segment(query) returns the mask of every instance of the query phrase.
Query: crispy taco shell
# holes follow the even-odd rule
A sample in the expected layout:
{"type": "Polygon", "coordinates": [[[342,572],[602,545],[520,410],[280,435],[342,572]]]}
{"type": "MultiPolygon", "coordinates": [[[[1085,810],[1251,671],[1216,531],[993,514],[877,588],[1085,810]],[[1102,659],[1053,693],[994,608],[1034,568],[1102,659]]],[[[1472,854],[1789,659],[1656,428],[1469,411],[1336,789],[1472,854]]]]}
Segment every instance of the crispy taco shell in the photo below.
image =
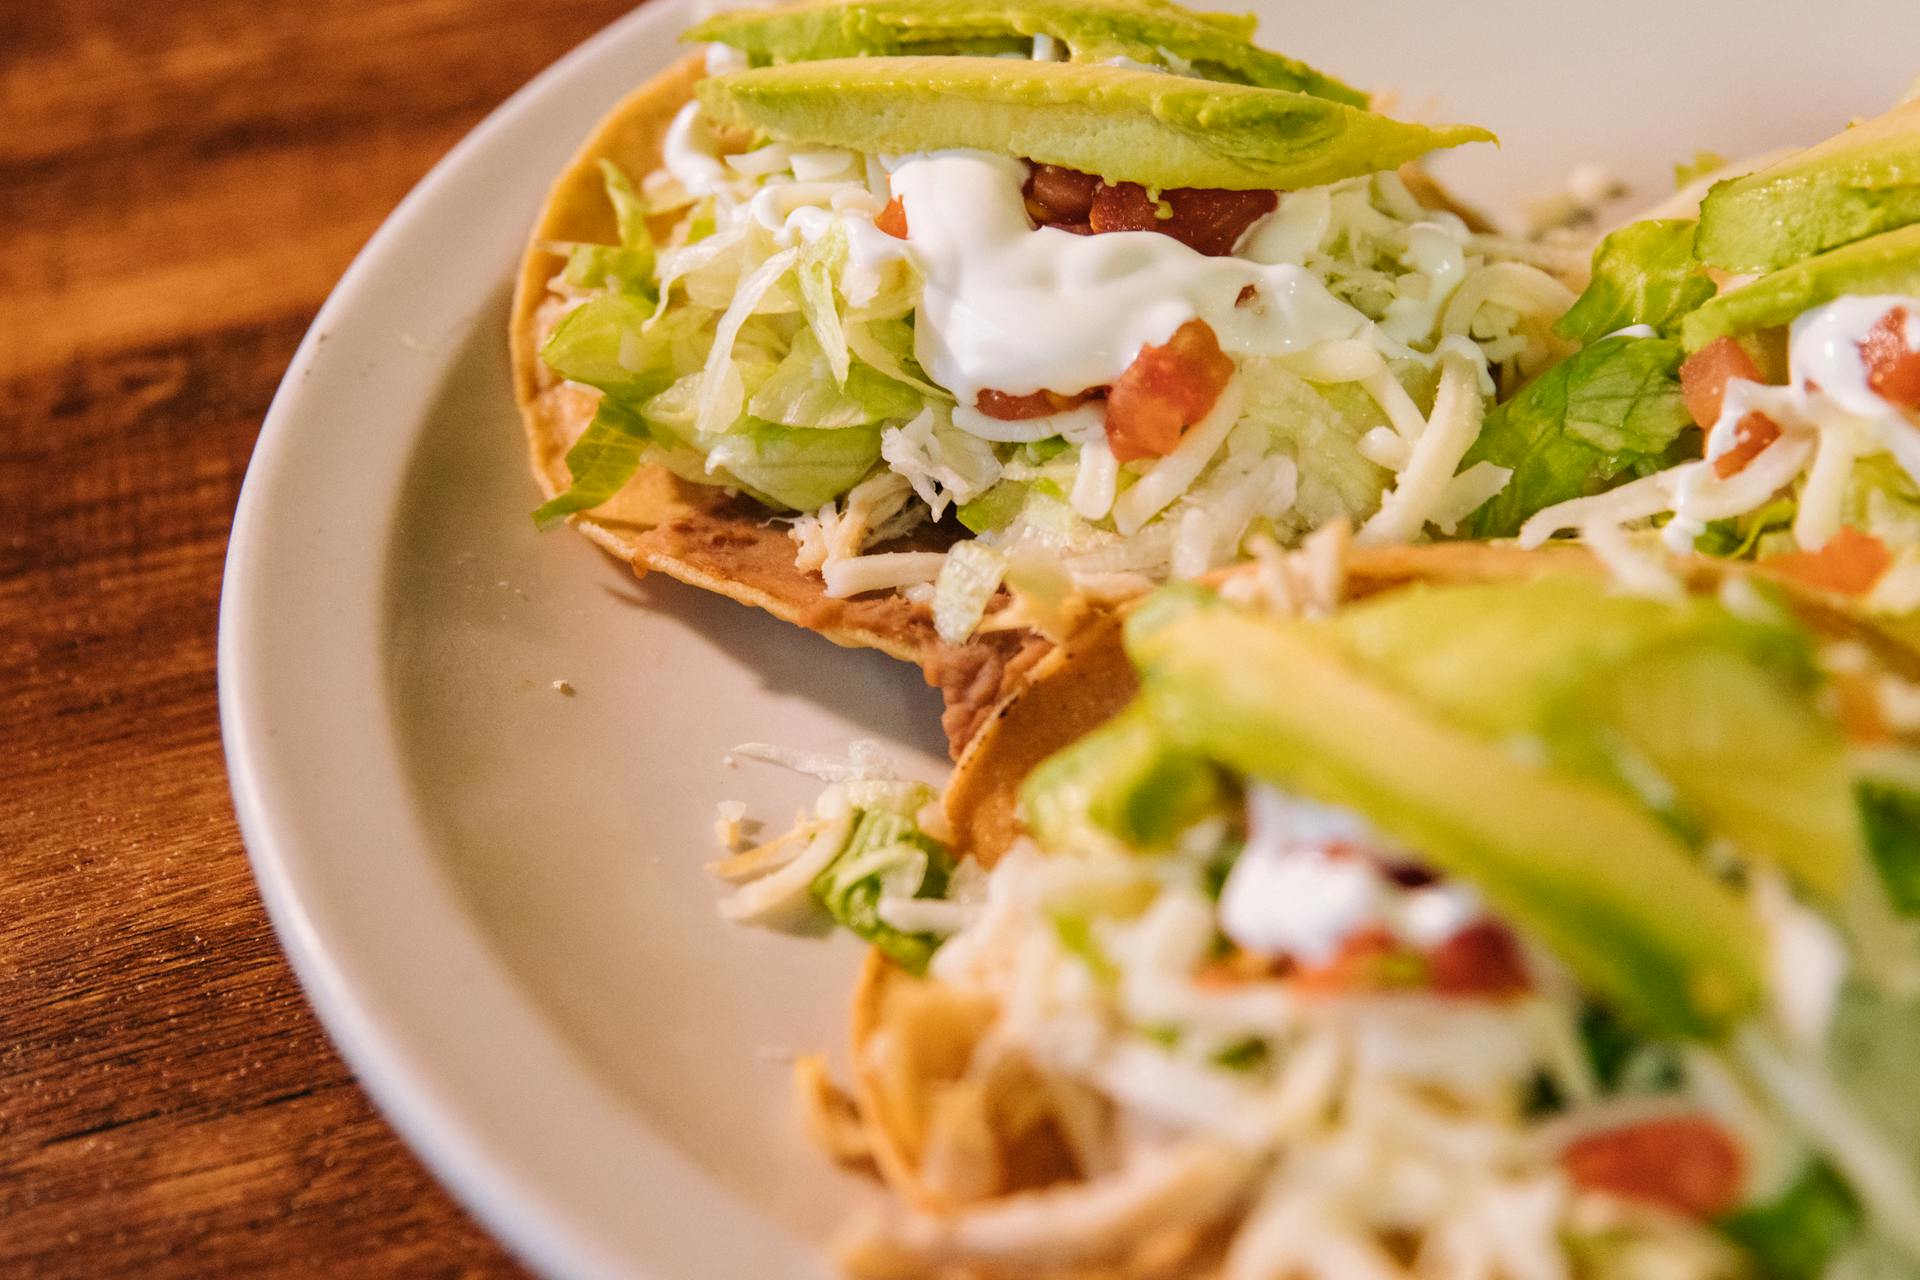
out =
{"type": "MultiPolygon", "coordinates": [[[[989,866],[1021,832],[1016,810],[1019,784],[1040,761],[1101,725],[1126,705],[1138,687],[1121,645],[1120,615],[1099,617],[1070,641],[1042,656],[987,715],[959,758],[944,801],[956,845],[989,866]]],[[[1586,551],[1568,545],[1528,552],[1503,544],[1452,543],[1439,545],[1354,548],[1345,552],[1338,601],[1356,601],[1415,581],[1449,583],[1519,580],[1556,572],[1605,573],[1605,568],[1586,551]]],[[[1855,639],[1875,651],[1890,672],[1920,679],[1920,636],[1910,620],[1870,621],[1851,611],[1847,600],[1768,573],[1765,568],[1697,558],[1682,566],[1690,588],[1710,589],[1732,570],[1770,577],[1788,591],[1797,615],[1818,634],[1855,639]]],[[[1216,575],[1215,581],[1257,570],[1242,565],[1216,575]]]]}
{"type": "MultiPolygon", "coordinates": [[[[1076,1168],[1064,1130],[1038,1100],[1022,1115],[994,1095],[1020,1089],[993,1065],[995,1008],[986,997],[910,975],[872,951],[857,985],[851,1026],[855,1105],[881,1177],[920,1218],[918,1232],[866,1238],[848,1257],[856,1274],[885,1277],[933,1273],[980,1279],[1014,1274],[1061,1280],[1076,1275],[1146,1276],[1171,1256],[1174,1274],[1207,1274],[1217,1259],[1218,1225],[1233,1206],[1230,1181],[1201,1184],[1220,1196],[1218,1215],[1189,1217],[1187,1237],[1115,1235],[1115,1253],[1093,1269],[1064,1263],[1007,1270],[968,1252],[1018,1210],[1070,1196],[1096,1199],[1103,1179],[1076,1168]],[[956,1186],[941,1160],[955,1133],[972,1137],[982,1184],[956,1186]]],[[[1110,613],[1041,659],[1021,686],[998,705],[962,756],[945,801],[956,847],[990,865],[1021,833],[1016,807],[1020,783],[1040,760],[1084,735],[1124,707],[1138,687],[1122,646],[1122,616],[1110,613]]],[[[1573,546],[1528,552],[1505,546],[1463,543],[1438,546],[1346,549],[1327,604],[1358,600],[1416,582],[1461,583],[1527,579],[1553,573],[1605,573],[1595,558],[1573,546]]],[[[1840,598],[1782,579],[1794,612],[1816,635],[1853,641],[1873,651],[1886,671],[1920,680],[1920,649],[1910,627],[1864,620],[1840,598]]],[[[1740,566],[1697,559],[1676,564],[1691,590],[1711,590],[1740,566]]],[[[1217,581],[1263,570],[1243,566],[1221,572],[1217,581]]]]}
{"type": "MultiPolygon", "coordinates": [[[[1052,645],[1029,630],[988,632],[956,646],[939,641],[929,610],[889,591],[846,600],[828,598],[819,575],[797,569],[787,529],[751,498],[688,482],[650,466],[605,505],[571,519],[577,529],[640,573],[657,572],[763,610],[848,647],[872,648],[920,666],[947,701],[943,724],[955,756],[1052,645]]],[[[702,57],[695,53],[639,87],[601,122],[563,169],[538,217],[520,268],[509,322],[515,394],[523,416],[533,471],[545,497],[564,491],[571,479],[564,456],[592,418],[598,393],[562,381],[539,359],[539,348],[565,310],[547,285],[566,263],[553,244],[616,242],[617,227],[598,164],[608,158],[636,177],[658,168],[667,129],[703,74],[702,57]]],[[[1402,170],[1424,204],[1461,208],[1416,167],[1402,170]]],[[[887,549],[945,549],[955,535],[932,526],[912,540],[887,549]]],[[[1062,727],[1077,732],[1089,727],[1069,718],[1062,727]]]]}
{"type": "MultiPolygon", "coordinates": [[[[794,566],[795,545],[767,510],[750,498],[681,480],[651,465],[608,502],[571,520],[583,534],[642,574],[657,572],[767,612],[849,647],[872,648],[920,666],[948,701],[943,723],[956,753],[1011,680],[1048,646],[1026,631],[993,632],[957,646],[939,641],[928,609],[889,591],[846,600],[827,598],[821,578],[794,566]]],[[[571,481],[564,457],[593,416],[598,393],[560,380],[539,358],[539,348],[565,310],[547,288],[566,261],[552,244],[616,242],[617,228],[598,165],[608,158],[636,177],[658,168],[667,128],[703,73],[702,58],[694,54],[637,88],[600,123],[569,162],[547,196],[520,268],[509,323],[511,364],[534,475],[547,498],[564,490],[571,481]]],[[[953,535],[935,527],[915,541],[887,549],[942,549],[953,535]]]]}

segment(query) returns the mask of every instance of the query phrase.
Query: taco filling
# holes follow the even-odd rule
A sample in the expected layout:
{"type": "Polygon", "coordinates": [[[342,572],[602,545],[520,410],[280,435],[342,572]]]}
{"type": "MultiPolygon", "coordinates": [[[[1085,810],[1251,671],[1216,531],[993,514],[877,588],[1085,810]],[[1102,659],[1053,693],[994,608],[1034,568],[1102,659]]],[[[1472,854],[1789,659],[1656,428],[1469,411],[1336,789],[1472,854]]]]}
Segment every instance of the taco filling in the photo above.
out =
{"type": "Polygon", "coordinates": [[[1172,587],[1133,613],[1124,640],[1140,689],[1126,711],[1026,776],[1019,795],[1027,834],[988,868],[948,850],[930,794],[856,766],[830,792],[796,855],[737,895],[784,874],[878,946],[855,1005],[854,1095],[837,1099],[809,1064],[815,1099],[833,1102],[841,1157],[874,1164],[900,1202],[895,1213],[846,1237],[842,1262],[858,1276],[1214,1275],[1247,1279],[1886,1277],[1920,1275],[1920,1137],[1911,1103],[1912,1055],[1920,1046],[1919,761],[1913,655],[1750,578],[1671,602],[1624,595],[1556,560],[1492,582],[1410,583],[1313,617],[1268,574],[1240,574],[1219,593],[1172,587]]]}
{"type": "Polygon", "coordinates": [[[1571,300],[1549,253],[1476,232],[1460,214],[1420,202],[1395,168],[1431,150],[1489,137],[1477,129],[1412,125],[1366,110],[1364,94],[1251,43],[1249,22],[1137,0],[983,7],[898,0],[808,0],[782,8],[720,16],[688,34],[711,45],[708,73],[666,129],[657,169],[633,173],[603,161],[606,196],[618,214],[619,244],[568,244],[536,318],[540,359],[582,395],[566,486],[539,510],[543,523],[597,508],[651,469],[751,498],[759,521],[786,521],[794,564],[829,600],[902,591],[952,644],[978,631],[1047,624],[1050,602],[1116,598],[1239,560],[1261,539],[1288,545],[1329,521],[1352,521],[1362,542],[1410,542],[1448,533],[1508,480],[1509,466],[1462,463],[1497,392],[1534,374],[1566,348],[1549,327],[1571,300]],[[1005,611],[1005,586],[1017,587],[1026,607],[1005,611]]]}
{"type": "Polygon", "coordinates": [[[1530,547],[1562,533],[1577,534],[1647,590],[1677,590],[1656,553],[1702,553],[1760,560],[1771,570],[1891,615],[1920,610],[1920,180],[1920,102],[1913,102],[1751,174],[1716,183],[1700,204],[1698,219],[1650,219],[1615,231],[1594,253],[1592,285],[1556,327],[1585,346],[1498,409],[1468,458],[1512,467],[1511,484],[1465,523],[1478,536],[1516,535],[1530,547]]]}

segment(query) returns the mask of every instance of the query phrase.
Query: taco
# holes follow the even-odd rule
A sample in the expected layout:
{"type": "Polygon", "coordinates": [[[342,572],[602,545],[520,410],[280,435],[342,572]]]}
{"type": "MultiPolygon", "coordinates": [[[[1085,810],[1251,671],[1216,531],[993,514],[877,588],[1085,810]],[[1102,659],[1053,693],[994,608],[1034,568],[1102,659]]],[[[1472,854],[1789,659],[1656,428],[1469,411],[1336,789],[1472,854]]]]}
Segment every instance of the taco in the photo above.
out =
{"type": "MultiPolygon", "coordinates": [[[[1619,593],[1589,557],[1469,547],[1357,552],[1335,568],[1296,557],[1161,591],[1130,611],[1121,639],[1132,670],[1118,714],[1031,770],[1018,755],[1021,837],[981,866],[919,793],[873,778],[831,793],[859,838],[818,871],[840,913],[879,941],[855,999],[853,1105],[898,1211],[847,1236],[842,1259],[854,1275],[1356,1277],[1824,1277],[1920,1275],[1920,1140],[1910,1089],[1920,1010],[1920,655],[1822,597],[1713,563],[1676,570],[1688,593],[1661,599],[1619,593]]],[[[1112,681],[1098,644],[1052,678],[1112,681]]]]}
{"type": "Polygon", "coordinates": [[[1510,483],[1464,523],[1475,537],[1517,537],[1530,548],[1562,534],[1578,535],[1633,582],[1673,590],[1658,567],[1660,549],[1759,561],[1882,615],[1920,611],[1920,99],[1806,149],[1754,165],[1730,167],[1704,191],[1609,234],[1594,252],[1589,287],[1555,327],[1582,348],[1495,410],[1466,460],[1510,467],[1510,483]]]}
{"type": "Polygon", "coordinates": [[[1574,296],[1552,273],[1567,256],[1487,235],[1402,164],[1489,135],[1467,126],[1416,126],[1367,109],[1365,94],[1251,43],[1251,19],[1192,13],[1158,0],[1049,0],[983,7],[968,0],[803,0],[780,8],[721,15],[687,34],[711,47],[638,90],[605,120],[563,172],[535,228],[512,309],[513,366],[547,524],[566,518],[615,554],[859,646],[927,665],[938,683],[973,687],[958,719],[970,723],[1028,633],[1060,637],[1088,607],[1236,561],[1265,541],[1284,546],[1337,519],[1380,544],[1442,536],[1504,479],[1499,467],[1458,467],[1490,403],[1566,349],[1548,327],[1574,296]]]}

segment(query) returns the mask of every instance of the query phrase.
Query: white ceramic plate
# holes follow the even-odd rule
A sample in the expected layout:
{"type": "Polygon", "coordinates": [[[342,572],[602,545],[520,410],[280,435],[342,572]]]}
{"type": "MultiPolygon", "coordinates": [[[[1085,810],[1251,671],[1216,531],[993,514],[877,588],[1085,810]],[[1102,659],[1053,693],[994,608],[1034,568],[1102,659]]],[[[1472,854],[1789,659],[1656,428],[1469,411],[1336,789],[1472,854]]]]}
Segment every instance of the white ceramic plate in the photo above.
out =
{"type": "MultiPolygon", "coordinates": [[[[786,1058],[837,1042],[856,949],[843,939],[781,937],[723,926],[705,873],[715,801],[739,796],[777,823],[812,789],[766,769],[723,767],[725,749],[748,739],[840,750],[853,737],[879,737],[929,778],[940,769],[936,700],[914,673],[667,582],[640,583],[570,534],[535,535],[502,338],[509,274],[547,182],[591,124],[638,79],[667,64],[691,3],[656,0],[545,73],[466,139],[399,208],[343,280],[296,356],[261,434],[233,531],[219,641],[223,722],[238,812],[266,902],[306,989],[347,1058],[395,1125],[471,1208],[535,1267],[560,1275],[722,1277],[824,1274],[816,1249],[855,1190],[805,1147],[787,1107],[786,1058]]],[[[1441,5],[1374,3],[1266,8],[1265,38],[1362,84],[1398,86],[1404,112],[1488,123],[1506,138],[1505,152],[1449,157],[1445,174],[1470,196],[1493,204],[1552,188],[1573,164],[1598,160],[1658,197],[1671,163],[1707,146],[1731,155],[1813,138],[1894,99],[1916,70],[1909,0],[1799,8],[1629,0],[1598,10],[1507,0],[1441,5]]]]}

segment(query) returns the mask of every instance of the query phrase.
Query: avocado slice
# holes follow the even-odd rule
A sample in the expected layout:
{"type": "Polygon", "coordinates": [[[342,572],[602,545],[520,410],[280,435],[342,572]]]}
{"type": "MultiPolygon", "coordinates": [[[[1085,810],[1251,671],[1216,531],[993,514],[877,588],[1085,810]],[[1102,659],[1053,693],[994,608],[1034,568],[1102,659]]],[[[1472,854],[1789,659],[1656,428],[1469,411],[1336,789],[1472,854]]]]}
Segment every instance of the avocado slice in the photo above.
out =
{"type": "Polygon", "coordinates": [[[1548,737],[1564,754],[1599,751],[1622,778],[1655,778],[1671,791],[1673,809],[1714,834],[1728,838],[1746,855],[1778,867],[1809,894],[1832,907],[1842,906],[1868,861],[1845,741],[1834,724],[1816,710],[1811,690],[1782,673],[1723,648],[1676,640],[1627,660],[1590,682],[1559,708],[1560,725],[1548,728],[1548,737]]]}
{"type": "Polygon", "coordinates": [[[1045,844],[1066,848],[1081,843],[1089,826],[1141,851],[1162,848],[1195,822],[1222,809],[1229,792],[1216,766],[1200,755],[1177,748],[1155,724],[1143,705],[1136,703],[1113,720],[1045,760],[1030,773],[1020,790],[1020,812],[1030,832],[1045,844]]]}
{"type": "Polygon", "coordinates": [[[1367,106],[1367,95],[1296,60],[1258,48],[1250,42],[1256,21],[1250,16],[1194,12],[1154,0],[870,0],[799,0],[769,8],[738,10],[717,15],[687,31],[683,40],[722,43],[742,50],[757,65],[864,56],[1025,53],[1036,35],[1046,35],[1064,44],[1075,62],[1102,62],[1118,57],[1152,65],[1181,62],[1205,79],[1297,91],[1359,107],[1367,106]]]}
{"type": "Polygon", "coordinates": [[[1920,102],[1910,101],[1758,172],[1715,184],[1702,203],[1694,250],[1701,261],[1731,272],[1768,272],[1866,237],[1920,221],[1920,102]]]}
{"type": "Polygon", "coordinates": [[[1522,583],[1434,585],[1417,583],[1346,607],[1323,624],[1344,651],[1381,679],[1484,737],[1499,739],[1537,733],[1555,708],[1581,686],[1643,651],[1675,643],[1726,650],[1812,677],[1807,639],[1788,622],[1753,622],[1733,614],[1713,600],[1695,597],[1679,604],[1615,592],[1597,576],[1561,573],[1522,583]]]}
{"type": "Polygon", "coordinates": [[[1920,293],[1920,223],[1866,238],[1798,262],[1722,294],[1687,315],[1682,322],[1682,344],[1692,352],[1723,336],[1735,336],[1788,323],[1806,310],[1848,295],[1920,293]]]}
{"type": "Polygon", "coordinates": [[[1748,855],[1775,864],[1821,900],[1837,904],[1865,862],[1844,742],[1814,702],[1817,677],[1808,636],[1782,613],[1778,621],[1753,621],[1734,614],[1714,599],[1695,597],[1679,604],[1613,593],[1599,578],[1562,575],[1524,583],[1409,587],[1351,607],[1324,624],[1342,649],[1380,679],[1485,738],[1537,740],[1559,766],[1615,784],[1678,822],[1730,838],[1748,855]]]}
{"type": "Polygon", "coordinates": [[[1472,881],[1506,917],[1541,940],[1593,990],[1648,1034],[1705,1037],[1723,1033],[1758,1006],[1763,985],[1759,934],[1739,897],[1709,874],[1671,833],[1617,795],[1596,784],[1524,762],[1470,733],[1454,728],[1357,670],[1312,629],[1223,609],[1199,611],[1128,632],[1129,650],[1141,668],[1147,705],[1172,741],[1234,768],[1323,802],[1351,806],[1440,869],[1472,881]]]}
{"type": "Polygon", "coordinates": [[[1010,155],[1158,188],[1292,189],[1395,167],[1429,151],[1494,137],[1473,126],[1427,127],[1395,120],[1313,95],[1099,65],[948,56],[833,59],[746,70],[703,79],[696,88],[704,110],[721,124],[754,128],[778,139],[891,155],[963,147],[1010,155]]]}

